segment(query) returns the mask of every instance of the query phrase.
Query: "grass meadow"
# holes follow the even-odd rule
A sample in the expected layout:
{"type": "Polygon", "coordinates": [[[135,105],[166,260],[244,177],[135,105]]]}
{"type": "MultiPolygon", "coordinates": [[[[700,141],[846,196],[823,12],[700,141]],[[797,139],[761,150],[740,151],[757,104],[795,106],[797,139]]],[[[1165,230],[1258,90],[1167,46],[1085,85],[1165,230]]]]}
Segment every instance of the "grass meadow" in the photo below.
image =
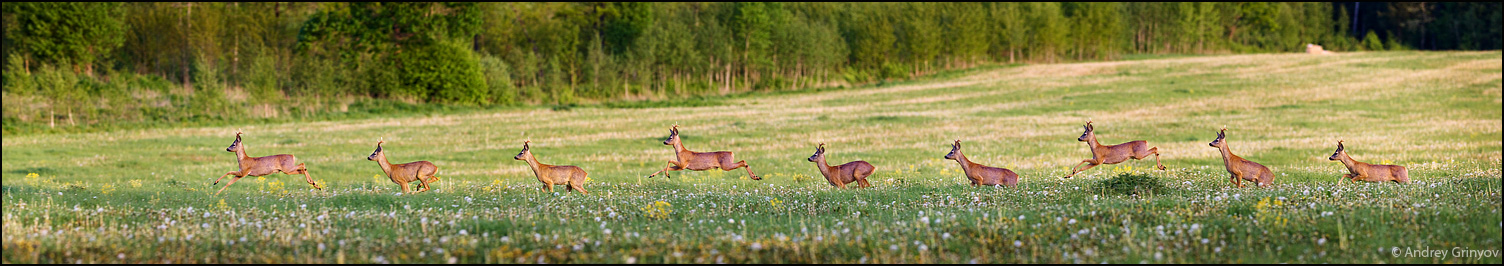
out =
{"type": "Polygon", "coordinates": [[[1149,263],[1502,263],[1499,256],[1454,257],[1455,250],[1498,250],[1501,246],[1501,122],[1501,52],[1362,52],[1331,55],[1271,54],[1159,58],[1113,62],[993,66],[865,87],[738,95],[677,105],[673,102],[489,111],[475,113],[221,127],[168,128],[3,137],[3,263],[1149,263]],[[236,168],[234,154],[225,151],[239,129],[250,156],[294,154],[326,188],[314,191],[299,174],[246,177],[216,197],[213,179],[236,168]],[[1158,147],[1168,171],[1153,170],[1153,159],[1101,166],[1064,180],[1069,168],[1092,154],[1076,139],[1090,119],[1104,145],[1143,139],[1158,147]],[[672,148],[661,144],[676,123],[686,147],[695,151],[732,151],[764,180],[749,180],[744,170],[671,173],[673,178],[645,178],[672,159],[672,148]],[[438,165],[441,179],[432,191],[404,196],[375,163],[366,160],[380,138],[392,163],[426,160],[438,165]],[[526,139],[542,163],[579,166],[589,172],[588,193],[544,192],[524,162],[512,160],[526,139]],[[1409,167],[1412,185],[1343,182],[1344,166],[1328,159],[1341,139],[1356,160],[1409,167]],[[832,165],[862,159],[876,166],[869,189],[835,190],[806,159],[822,141],[832,165]],[[1224,125],[1232,152],[1276,171],[1274,186],[1233,188],[1217,149],[1207,146],[1224,125]],[[1015,170],[1021,177],[1016,188],[970,187],[956,162],[941,159],[959,138],[966,156],[977,163],[1015,170]],[[1137,175],[1160,187],[1153,190],[1114,190],[1113,180],[1137,175]],[[1395,249],[1443,250],[1447,257],[1395,257],[1395,249]]]}

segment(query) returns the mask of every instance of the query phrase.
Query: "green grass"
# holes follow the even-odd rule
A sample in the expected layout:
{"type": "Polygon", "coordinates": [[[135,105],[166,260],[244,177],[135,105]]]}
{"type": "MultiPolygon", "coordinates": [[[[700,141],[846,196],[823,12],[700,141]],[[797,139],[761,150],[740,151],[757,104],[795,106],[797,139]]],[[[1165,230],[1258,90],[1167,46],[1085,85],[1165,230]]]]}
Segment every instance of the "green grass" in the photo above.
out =
{"type": "Polygon", "coordinates": [[[1501,89],[1501,52],[1344,52],[1333,56],[1286,54],[1150,58],[1120,62],[995,66],[863,87],[745,94],[685,101],[560,107],[543,106],[305,122],[5,136],[3,144],[4,237],[2,263],[538,263],[600,262],[753,263],[1502,263],[1500,258],[1393,257],[1391,249],[1497,249],[1501,244],[1501,89]],[[294,154],[327,189],[314,191],[298,176],[278,175],[243,179],[216,197],[213,179],[237,167],[227,148],[238,129],[251,156],[294,154]],[[1152,160],[1096,167],[1071,179],[1059,179],[1090,153],[1075,139],[1089,118],[1103,144],[1145,139],[1160,150],[1167,171],[1152,170],[1152,160]],[[673,178],[644,178],[673,157],[661,142],[676,123],[689,150],[733,152],[765,180],[750,181],[743,170],[672,173],[673,178]],[[403,196],[366,158],[380,138],[392,162],[431,161],[441,168],[435,191],[403,196]],[[525,164],[511,159],[527,139],[542,163],[579,166],[590,173],[589,194],[543,192],[525,164]],[[1405,165],[1415,183],[1406,185],[1339,182],[1346,169],[1327,159],[1339,138],[1358,161],[1405,165]],[[877,167],[870,189],[833,190],[806,159],[822,141],[832,164],[864,159],[877,167]],[[1206,146],[1224,125],[1231,151],[1277,172],[1271,188],[1232,188],[1216,149],[1206,146]],[[958,138],[971,161],[1018,171],[1021,183],[1015,188],[969,187],[955,162],[941,159],[958,138]]]}

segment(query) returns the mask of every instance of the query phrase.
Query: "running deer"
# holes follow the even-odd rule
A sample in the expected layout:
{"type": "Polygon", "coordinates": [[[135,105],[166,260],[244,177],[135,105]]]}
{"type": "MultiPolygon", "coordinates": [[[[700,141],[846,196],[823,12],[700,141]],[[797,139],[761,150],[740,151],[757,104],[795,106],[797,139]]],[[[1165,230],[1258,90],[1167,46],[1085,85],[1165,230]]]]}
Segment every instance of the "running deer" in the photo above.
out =
{"type": "Polygon", "coordinates": [[[385,155],[382,147],[383,141],[379,141],[375,150],[367,159],[371,161],[376,161],[381,168],[391,180],[401,186],[403,193],[410,194],[422,192],[430,190],[430,184],[441,180],[436,176],[437,168],[433,163],[426,161],[422,161],[400,164],[393,164],[389,163],[385,155]],[[415,181],[420,182],[421,190],[412,191],[408,184],[415,181]]]}
{"type": "Polygon", "coordinates": [[[1208,143],[1208,145],[1219,149],[1224,161],[1227,170],[1231,175],[1231,181],[1239,188],[1245,187],[1240,181],[1245,180],[1254,182],[1260,187],[1266,187],[1272,184],[1273,175],[1271,171],[1265,166],[1242,158],[1233,154],[1228,147],[1225,141],[1225,128],[1218,132],[1218,137],[1212,142],[1208,143]]]}
{"type": "Polygon", "coordinates": [[[961,151],[961,144],[959,140],[956,140],[951,151],[943,158],[957,161],[960,165],[972,186],[987,185],[991,186],[1004,185],[1010,187],[1015,187],[1018,181],[1018,177],[1016,173],[1008,169],[995,167],[991,167],[975,163],[966,158],[961,151]]]}
{"type": "Polygon", "coordinates": [[[1376,165],[1357,161],[1349,156],[1345,151],[1342,141],[1340,139],[1336,150],[1328,159],[1334,161],[1339,161],[1348,168],[1351,174],[1344,174],[1343,178],[1355,182],[1357,181],[1380,182],[1392,181],[1396,183],[1409,184],[1410,180],[1408,176],[1408,172],[1405,167],[1396,165],[1376,165]]]}
{"type": "Polygon", "coordinates": [[[242,178],[248,176],[263,176],[277,173],[305,175],[305,180],[314,187],[321,190],[322,188],[312,180],[304,164],[298,163],[293,155],[282,154],[260,157],[249,157],[242,142],[241,132],[237,132],[235,141],[225,151],[236,153],[239,167],[239,171],[230,171],[215,180],[214,186],[227,176],[235,176],[228,184],[214,194],[217,195],[242,178]]]}
{"type": "Polygon", "coordinates": [[[857,182],[860,188],[865,188],[871,186],[866,177],[871,175],[876,170],[870,163],[863,161],[855,161],[840,165],[834,166],[829,166],[826,161],[824,144],[820,143],[816,152],[807,160],[816,163],[818,169],[831,185],[844,189],[846,185],[853,182],[857,182]]]}
{"type": "Polygon", "coordinates": [[[525,141],[524,146],[520,153],[513,158],[516,160],[521,160],[527,162],[534,174],[543,185],[540,190],[552,193],[555,185],[566,185],[566,191],[578,191],[584,195],[589,193],[582,187],[587,178],[587,173],[579,167],[566,165],[549,165],[538,162],[534,155],[530,152],[529,141],[525,141]]]}
{"type": "Polygon", "coordinates": [[[1097,166],[1105,164],[1115,164],[1123,162],[1130,158],[1137,160],[1146,158],[1150,155],[1154,155],[1156,160],[1156,165],[1159,170],[1166,170],[1160,161],[1157,147],[1150,147],[1145,140],[1138,140],[1110,146],[1100,144],[1097,139],[1094,133],[1094,128],[1089,120],[1083,127],[1085,131],[1078,139],[1077,141],[1086,142],[1092,153],[1093,157],[1083,161],[1072,167],[1072,173],[1064,178],[1070,178],[1078,173],[1097,166]],[[1081,166],[1081,164],[1087,164],[1087,166],[1078,170],[1076,168],[1081,166]]]}
{"type": "Polygon", "coordinates": [[[687,150],[683,145],[677,129],[677,125],[674,125],[670,131],[671,135],[662,143],[665,145],[670,145],[674,147],[677,161],[670,160],[667,167],[647,176],[650,178],[659,173],[664,173],[666,176],[671,178],[666,171],[680,171],[685,169],[697,171],[701,171],[718,168],[724,171],[729,171],[738,168],[746,167],[749,177],[754,180],[761,180],[762,178],[755,175],[745,161],[736,161],[733,156],[732,152],[727,151],[705,152],[695,152],[687,150]]]}

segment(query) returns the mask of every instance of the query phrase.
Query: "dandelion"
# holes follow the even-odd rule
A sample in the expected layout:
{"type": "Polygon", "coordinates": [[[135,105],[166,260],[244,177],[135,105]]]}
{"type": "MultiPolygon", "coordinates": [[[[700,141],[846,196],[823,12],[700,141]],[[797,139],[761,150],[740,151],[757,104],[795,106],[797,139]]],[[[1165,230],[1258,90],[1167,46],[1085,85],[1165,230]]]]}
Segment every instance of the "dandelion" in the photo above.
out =
{"type": "Polygon", "coordinates": [[[1023,243],[1024,242],[1018,241],[1020,240],[1015,240],[1013,243],[1014,246],[1017,247],[1021,247],[1023,243]]]}
{"type": "Polygon", "coordinates": [[[657,201],[652,204],[645,206],[639,209],[645,212],[645,215],[651,218],[660,219],[665,219],[674,211],[670,208],[672,205],[666,202],[662,201],[657,201]]]}
{"type": "Polygon", "coordinates": [[[142,187],[142,181],[140,180],[133,179],[128,182],[131,187],[134,188],[138,188],[142,187]]]}

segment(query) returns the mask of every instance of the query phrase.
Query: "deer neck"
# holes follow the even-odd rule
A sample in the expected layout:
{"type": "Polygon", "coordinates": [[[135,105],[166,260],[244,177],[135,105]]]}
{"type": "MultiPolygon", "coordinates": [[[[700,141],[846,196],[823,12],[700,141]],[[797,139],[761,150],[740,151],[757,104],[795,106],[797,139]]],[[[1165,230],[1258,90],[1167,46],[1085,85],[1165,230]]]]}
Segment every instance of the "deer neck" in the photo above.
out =
{"type": "Polygon", "coordinates": [[[535,157],[530,154],[528,156],[524,158],[526,163],[528,163],[530,167],[534,172],[536,176],[538,172],[538,171],[542,166],[542,164],[537,161],[535,157]]]}
{"type": "Polygon", "coordinates": [[[827,176],[831,176],[831,174],[833,171],[825,159],[823,157],[815,161],[821,173],[827,176]]]}
{"type": "Polygon", "coordinates": [[[245,166],[249,165],[252,160],[247,154],[242,143],[241,146],[236,151],[237,161],[242,168],[245,168],[245,166]]]}
{"type": "Polygon", "coordinates": [[[1347,168],[1348,168],[1351,173],[1357,173],[1356,169],[1358,168],[1360,163],[1353,159],[1347,154],[1345,153],[1341,153],[1338,159],[1347,168]]]}
{"type": "Polygon", "coordinates": [[[383,171],[390,177],[393,169],[392,165],[391,165],[383,153],[378,159],[377,162],[383,171]]]}
{"type": "Polygon", "coordinates": [[[1225,141],[1222,145],[1218,147],[1223,159],[1224,159],[1224,164],[1228,169],[1232,169],[1232,162],[1234,161],[1235,155],[1231,153],[1230,149],[1225,141]]]}
{"type": "Polygon", "coordinates": [[[961,152],[957,150],[957,156],[956,160],[960,165],[965,173],[969,176],[972,172],[976,164],[972,162],[961,152]]]}
{"type": "Polygon", "coordinates": [[[687,150],[682,143],[682,140],[673,143],[673,146],[676,152],[676,156],[680,158],[682,162],[683,159],[688,157],[694,153],[694,152],[687,150]]]}
{"type": "Polygon", "coordinates": [[[1087,139],[1087,143],[1093,152],[1095,154],[1097,150],[1107,147],[1102,145],[1098,142],[1097,137],[1093,134],[1087,139]]]}

